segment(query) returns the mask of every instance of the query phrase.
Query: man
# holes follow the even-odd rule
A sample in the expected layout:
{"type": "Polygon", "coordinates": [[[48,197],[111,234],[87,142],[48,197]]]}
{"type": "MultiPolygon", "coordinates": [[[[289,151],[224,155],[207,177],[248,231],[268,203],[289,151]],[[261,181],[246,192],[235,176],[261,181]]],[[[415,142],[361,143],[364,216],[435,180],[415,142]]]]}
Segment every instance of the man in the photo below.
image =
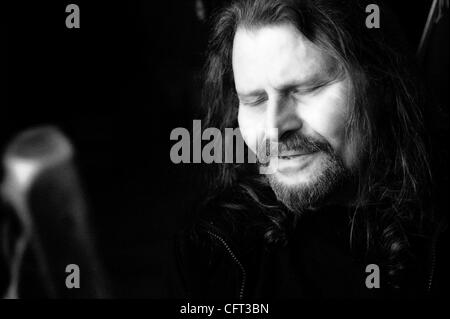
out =
{"type": "Polygon", "coordinates": [[[260,175],[256,164],[218,164],[211,173],[210,195],[202,204],[193,228],[179,236],[174,245],[175,259],[168,266],[169,290],[170,296],[255,298],[262,297],[367,297],[424,296],[432,292],[436,279],[437,238],[430,200],[430,171],[424,140],[421,107],[398,36],[390,29],[386,18],[381,29],[367,29],[365,5],[360,1],[294,0],[245,0],[234,2],[217,16],[211,40],[206,70],[204,102],[207,110],[206,127],[239,128],[248,150],[257,154],[260,160],[264,155],[258,150],[269,142],[276,143],[278,152],[268,160],[277,162],[274,174],[260,175]]]}

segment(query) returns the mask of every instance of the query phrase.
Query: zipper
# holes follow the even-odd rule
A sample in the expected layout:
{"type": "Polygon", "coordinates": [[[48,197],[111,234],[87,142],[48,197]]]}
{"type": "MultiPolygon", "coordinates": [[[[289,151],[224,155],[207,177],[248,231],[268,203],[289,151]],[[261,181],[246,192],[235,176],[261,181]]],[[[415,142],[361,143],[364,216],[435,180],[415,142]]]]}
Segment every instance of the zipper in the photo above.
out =
{"type": "Polygon", "coordinates": [[[432,248],[431,267],[428,280],[428,285],[427,287],[428,293],[431,293],[432,284],[435,270],[436,258],[435,245],[433,244],[432,248]]]}
{"type": "Polygon", "coordinates": [[[428,293],[431,293],[432,286],[436,263],[436,248],[438,237],[440,233],[440,229],[439,228],[436,234],[432,240],[431,255],[431,265],[428,280],[427,285],[427,289],[428,293]]]}
{"type": "Polygon", "coordinates": [[[221,242],[225,249],[231,257],[234,262],[238,265],[241,271],[241,284],[239,294],[239,299],[242,300],[244,296],[245,287],[247,274],[242,264],[233,252],[232,250],[223,238],[216,234],[210,231],[207,231],[209,234],[221,242]]]}
{"type": "Polygon", "coordinates": [[[428,293],[431,293],[432,286],[435,272],[436,262],[437,248],[437,244],[439,237],[443,232],[447,230],[448,224],[447,220],[443,221],[441,220],[434,235],[432,239],[431,256],[431,264],[430,271],[428,279],[427,286],[428,293]]]}

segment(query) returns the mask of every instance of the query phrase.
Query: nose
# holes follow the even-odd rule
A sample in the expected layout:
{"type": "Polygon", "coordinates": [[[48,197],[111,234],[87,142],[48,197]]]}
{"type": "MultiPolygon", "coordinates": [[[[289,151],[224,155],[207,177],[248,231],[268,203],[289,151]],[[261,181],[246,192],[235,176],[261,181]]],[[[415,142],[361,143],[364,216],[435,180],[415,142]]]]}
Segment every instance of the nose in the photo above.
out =
{"type": "Polygon", "coordinates": [[[271,141],[277,141],[284,135],[291,132],[296,131],[302,128],[303,122],[299,115],[297,113],[296,104],[289,97],[278,94],[268,99],[266,118],[266,136],[271,141]]]}

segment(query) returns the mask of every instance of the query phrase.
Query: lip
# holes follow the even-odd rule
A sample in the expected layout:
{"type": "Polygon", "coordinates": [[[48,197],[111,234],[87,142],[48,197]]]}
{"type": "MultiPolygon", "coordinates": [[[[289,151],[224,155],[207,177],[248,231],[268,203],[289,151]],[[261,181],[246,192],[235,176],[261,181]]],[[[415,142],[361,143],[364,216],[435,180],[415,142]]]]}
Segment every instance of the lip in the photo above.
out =
{"type": "Polygon", "coordinates": [[[277,171],[284,175],[289,175],[302,170],[309,165],[315,156],[317,152],[301,153],[295,152],[297,153],[288,154],[285,153],[281,156],[278,157],[278,166],[277,171]]]}

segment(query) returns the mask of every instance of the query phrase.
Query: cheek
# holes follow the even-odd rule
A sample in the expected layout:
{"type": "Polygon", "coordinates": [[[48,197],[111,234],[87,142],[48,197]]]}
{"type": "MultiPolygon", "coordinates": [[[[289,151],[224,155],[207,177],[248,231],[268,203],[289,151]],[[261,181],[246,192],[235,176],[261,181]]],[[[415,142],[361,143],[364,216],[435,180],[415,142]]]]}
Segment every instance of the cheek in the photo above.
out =
{"type": "Polygon", "coordinates": [[[347,95],[347,86],[343,83],[336,83],[319,94],[310,98],[306,103],[308,105],[303,114],[303,119],[314,132],[318,133],[330,143],[334,150],[338,153],[342,155],[345,153],[345,133],[346,125],[349,113],[349,105],[347,95]]]}
{"type": "Polygon", "coordinates": [[[241,133],[244,140],[248,147],[254,152],[255,152],[258,139],[260,139],[263,131],[263,127],[264,123],[262,114],[259,113],[248,108],[239,107],[238,118],[238,122],[241,133]]]}

